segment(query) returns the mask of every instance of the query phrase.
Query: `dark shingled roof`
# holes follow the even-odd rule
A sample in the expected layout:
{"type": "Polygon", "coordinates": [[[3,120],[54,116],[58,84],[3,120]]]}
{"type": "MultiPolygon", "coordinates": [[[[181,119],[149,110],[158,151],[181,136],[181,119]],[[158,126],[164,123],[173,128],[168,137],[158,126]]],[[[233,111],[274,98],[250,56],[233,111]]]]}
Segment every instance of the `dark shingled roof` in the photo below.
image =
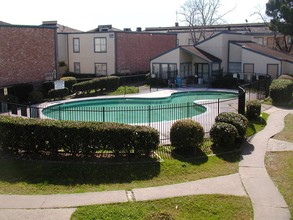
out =
{"type": "Polygon", "coordinates": [[[9,25],[11,24],[1,21],[0,20],[0,25],[9,25]]]}
{"type": "Polygon", "coordinates": [[[223,61],[222,60],[202,50],[193,46],[181,46],[182,49],[201,58],[204,60],[208,61],[209,62],[215,62],[219,63],[223,61]]]}
{"type": "Polygon", "coordinates": [[[292,62],[293,64],[293,56],[280,51],[275,50],[253,42],[242,42],[234,41],[236,42],[231,42],[237,45],[243,47],[241,48],[246,49],[260,54],[266,56],[279,60],[283,61],[292,62]]]}

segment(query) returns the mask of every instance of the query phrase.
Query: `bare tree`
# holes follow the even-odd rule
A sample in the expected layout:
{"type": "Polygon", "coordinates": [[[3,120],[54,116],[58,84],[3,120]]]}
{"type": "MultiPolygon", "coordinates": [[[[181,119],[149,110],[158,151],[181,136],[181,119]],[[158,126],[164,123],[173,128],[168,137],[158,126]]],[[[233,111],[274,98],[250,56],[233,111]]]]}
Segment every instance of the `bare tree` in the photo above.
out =
{"type": "Polygon", "coordinates": [[[187,23],[190,28],[190,32],[192,41],[195,46],[200,40],[203,40],[210,36],[207,33],[207,26],[219,24],[224,22],[223,17],[232,11],[233,9],[223,13],[220,12],[221,0],[187,0],[181,7],[180,13],[183,17],[185,22],[187,23]]]}

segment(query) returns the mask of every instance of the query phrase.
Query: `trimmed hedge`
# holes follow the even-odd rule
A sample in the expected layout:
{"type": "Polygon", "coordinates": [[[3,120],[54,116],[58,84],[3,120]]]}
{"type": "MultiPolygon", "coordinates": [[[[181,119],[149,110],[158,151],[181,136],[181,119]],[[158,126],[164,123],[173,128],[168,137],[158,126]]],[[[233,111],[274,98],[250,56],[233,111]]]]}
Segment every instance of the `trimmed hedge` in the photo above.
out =
{"type": "Polygon", "coordinates": [[[55,98],[53,99],[59,98],[63,98],[67,95],[69,94],[68,88],[64,87],[66,88],[55,90],[57,89],[54,89],[50,90],[48,94],[50,98],[55,98]]]}
{"type": "Polygon", "coordinates": [[[63,77],[59,79],[63,81],[64,81],[65,87],[68,88],[69,91],[71,94],[73,85],[77,83],[77,81],[75,77],[63,77]]]}
{"type": "Polygon", "coordinates": [[[74,77],[77,79],[94,78],[97,76],[93,73],[76,73],[70,72],[66,72],[61,76],[64,77],[74,77]]]}
{"type": "Polygon", "coordinates": [[[7,90],[9,95],[12,95],[17,97],[19,102],[27,102],[27,100],[29,93],[33,91],[33,85],[28,83],[23,83],[25,84],[18,84],[10,86],[8,86],[7,90]]]}
{"type": "Polygon", "coordinates": [[[42,92],[38,91],[32,91],[29,95],[28,99],[31,104],[34,104],[43,102],[44,97],[42,92]]]}
{"type": "Polygon", "coordinates": [[[248,119],[255,119],[259,117],[260,117],[261,111],[261,102],[258,100],[251,100],[253,101],[248,101],[246,105],[246,115],[248,119]]]}
{"type": "Polygon", "coordinates": [[[236,127],[236,128],[238,132],[240,140],[245,138],[246,130],[248,126],[248,121],[246,117],[240,114],[232,112],[223,112],[218,115],[215,120],[216,124],[218,122],[222,122],[230,124],[236,127]]]}
{"type": "Polygon", "coordinates": [[[283,103],[286,103],[290,101],[291,101],[292,97],[293,89],[293,81],[286,79],[277,79],[273,80],[271,85],[270,86],[270,96],[274,104],[275,103],[279,104],[283,103]]]}
{"type": "Polygon", "coordinates": [[[92,80],[82,82],[74,84],[73,87],[73,91],[76,92],[88,93],[92,90],[98,91],[98,90],[107,92],[114,91],[119,87],[119,77],[113,76],[109,76],[111,77],[106,77],[96,78],[92,80]]]}
{"type": "Polygon", "coordinates": [[[171,144],[175,149],[175,151],[182,153],[189,153],[194,152],[195,149],[200,146],[200,145],[203,141],[204,137],[204,130],[201,124],[197,122],[190,119],[182,119],[184,120],[179,120],[174,123],[171,128],[170,133],[170,138],[171,144]]]}
{"type": "Polygon", "coordinates": [[[51,120],[29,119],[5,116],[0,116],[0,146],[5,152],[24,153],[41,156],[45,154],[55,157],[62,152],[75,156],[93,156],[97,151],[102,152],[111,152],[118,156],[122,154],[129,154],[133,151],[135,155],[141,156],[149,156],[152,151],[157,149],[159,144],[159,132],[153,128],[144,126],[133,126],[124,124],[95,122],[83,122],[63,121],[51,120]]]}
{"type": "Polygon", "coordinates": [[[237,142],[237,138],[239,135],[237,130],[236,127],[231,124],[223,122],[216,122],[212,127],[210,131],[210,136],[214,144],[219,147],[226,150],[238,148],[239,144],[237,142]]]}

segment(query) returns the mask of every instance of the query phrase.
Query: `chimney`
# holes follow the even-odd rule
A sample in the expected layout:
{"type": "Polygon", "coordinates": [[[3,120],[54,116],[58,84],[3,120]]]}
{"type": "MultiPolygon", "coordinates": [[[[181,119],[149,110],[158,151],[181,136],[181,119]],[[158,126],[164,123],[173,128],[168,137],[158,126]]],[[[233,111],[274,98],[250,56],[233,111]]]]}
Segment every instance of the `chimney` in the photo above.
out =
{"type": "Polygon", "coordinates": [[[43,21],[42,24],[42,26],[57,26],[57,23],[59,22],[55,21],[43,21]]]}
{"type": "Polygon", "coordinates": [[[175,27],[179,27],[179,23],[177,22],[175,22],[175,27]]]}

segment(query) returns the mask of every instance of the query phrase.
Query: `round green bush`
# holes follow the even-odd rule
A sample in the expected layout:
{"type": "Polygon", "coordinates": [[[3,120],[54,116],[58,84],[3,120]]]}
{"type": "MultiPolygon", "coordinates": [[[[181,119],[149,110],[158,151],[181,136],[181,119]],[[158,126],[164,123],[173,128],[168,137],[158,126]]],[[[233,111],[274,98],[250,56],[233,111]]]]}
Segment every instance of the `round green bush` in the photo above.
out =
{"type": "Polygon", "coordinates": [[[253,101],[248,101],[246,105],[246,114],[247,118],[251,119],[255,119],[259,117],[260,117],[261,111],[261,102],[258,100],[251,100],[253,101]]]}
{"type": "Polygon", "coordinates": [[[285,74],[286,75],[282,75],[277,78],[279,79],[285,79],[293,81],[293,76],[292,76],[285,74]]]}
{"type": "Polygon", "coordinates": [[[33,104],[37,103],[41,103],[43,101],[44,97],[42,92],[38,91],[31,91],[33,92],[29,93],[29,102],[33,104]]]}
{"type": "Polygon", "coordinates": [[[215,122],[224,122],[232,125],[235,126],[238,132],[240,140],[241,138],[242,140],[245,136],[248,125],[248,121],[246,117],[240,114],[233,112],[223,112],[225,113],[221,113],[216,117],[215,122]]]}
{"type": "Polygon", "coordinates": [[[292,100],[293,86],[293,81],[286,79],[275,79],[270,86],[270,96],[273,102],[274,103],[279,104],[283,103],[287,103],[292,100]]]}
{"type": "Polygon", "coordinates": [[[228,150],[238,148],[239,144],[238,143],[237,138],[239,135],[237,130],[235,126],[231,124],[223,122],[216,122],[212,127],[210,131],[210,136],[214,144],[220,148],[224,150],[228,150]]]}
{"type": "Polygon", "coordinates": [[[59,79],[63,81],[64,81],[66,89],[67,87],[70,93],[71,91],[72,93],[72,89],[73,85],[77,83],[77,81],[75,77],[63,77],[59,79]]]}
{"type": "Polygon", "coordinates": [[[183,153],[187,153],[194,152],[195,149],[200,146],[200,145],[203,141],[204,137],[204,130],[201,124],[190,119],[184,119],[182,120],[176,121],[172,126],[170,132],[170,138],[171,144],[175,149],[178,152],[183,153]]]}

